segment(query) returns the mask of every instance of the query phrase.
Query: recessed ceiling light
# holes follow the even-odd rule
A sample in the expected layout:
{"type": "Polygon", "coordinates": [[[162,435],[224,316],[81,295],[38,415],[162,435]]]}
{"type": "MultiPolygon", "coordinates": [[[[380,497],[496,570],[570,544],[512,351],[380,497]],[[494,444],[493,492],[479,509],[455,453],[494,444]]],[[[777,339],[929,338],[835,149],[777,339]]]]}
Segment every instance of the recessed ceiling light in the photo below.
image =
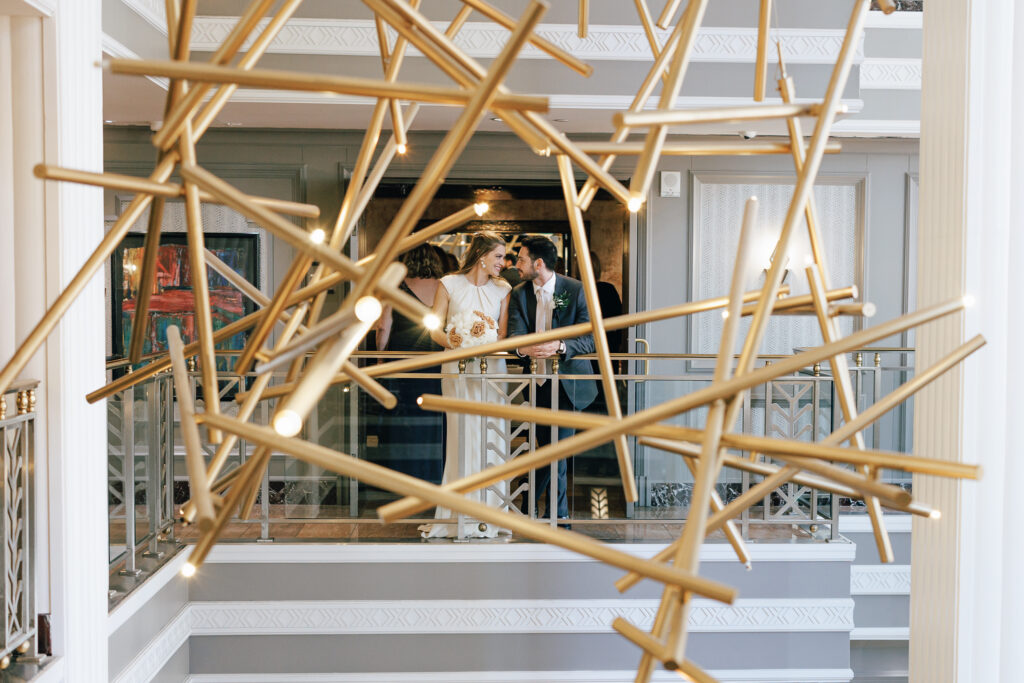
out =
{"type": "Polygon", "coordinates": [[[238,122],[225,122],[224,126],[225,125],[231,127],[238,127],[243,125],[242,123],[238,122]]]}
{"type": "Polygon", "coordinates": [[[568,119],[562,118],[556,118],[551,120],[554,122],[568,122],[568,119]]]}
{"type": "Polygon", "coordinates": [[[497,122],[501,122],[504,120],[499,117],[490,117],[490,120],[497,122]]]}

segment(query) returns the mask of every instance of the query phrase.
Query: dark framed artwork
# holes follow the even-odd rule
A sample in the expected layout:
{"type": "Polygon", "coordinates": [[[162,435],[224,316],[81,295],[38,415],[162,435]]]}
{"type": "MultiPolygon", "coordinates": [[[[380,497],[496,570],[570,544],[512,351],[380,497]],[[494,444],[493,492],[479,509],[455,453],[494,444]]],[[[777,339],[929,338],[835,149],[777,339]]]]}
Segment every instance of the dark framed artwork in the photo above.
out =
{"type": "MultiPolygon", "coordinates": [[[[197,341],[192,273],[188,255],[187,238],[184,233],[163,233],[159,249],[156,279],[150,300],[150,318],[143,349],[143,355],[166,350],[166,328],[172,325],[179,326],[184,343],[197,341]]],[[[141,272],[145,238],[144,234],[128,234],[112,255],[111,276],[112,353],[115,358],[124,357],[129,347],[141,272]]],[[[206,247],[248,281],[258,287],[258,258],[259,236],[255,234],[221,233],[207,233],[204,237],[206,247]]],[[[223,277],[208,267],[207,272],[213,327],[215,331],[254,311],[256,306],[223,277]]],[[[242,332],[216,346],[220,349],[243,349],[248,333],[242,332]]],[[[218,358],[218,371],[228,370],[227,359],[218,358]]]]}

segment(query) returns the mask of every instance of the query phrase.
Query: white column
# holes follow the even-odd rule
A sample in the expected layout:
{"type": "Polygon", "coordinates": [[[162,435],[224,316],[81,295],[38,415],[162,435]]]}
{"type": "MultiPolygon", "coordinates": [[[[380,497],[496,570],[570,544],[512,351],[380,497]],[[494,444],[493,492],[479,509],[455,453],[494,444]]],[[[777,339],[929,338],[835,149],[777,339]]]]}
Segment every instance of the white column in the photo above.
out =
{"type": "Polygon", "coordinates": [[[0,359],[11,358],[15,347],[15,332],[13,323],[15,319],[14,232],[13,151],[12,92],[11,26],[10,17],[0,15],[0,359]]]}
{"type": "Polygon", "coordinates": [[[1015,643],[1000,626],[1017,618],[1024,607],[1019,586],[1020,534],[1017,530],[1014,488],[1021,470],[1019,449],[1011,446],[1010,419],[1020,424],[1020,405],[1010,402],[1010,392],[1024,380],[1017,355],[1021,346],[1019,298],[1021,279],[1020,224],[1012,224],[1012,213],[1019,219],[1020,152],[1024,145],[1019,95],[1010,97],[1022,67],[1014,70],[1014,41],[1024,39],[1024,32],[1014,32],[1014,0],[928,0],[924,22],[918,288],[919,307],[968,293],[977,300],[964,314],[923,327],[917,335],[917,368],[922,369],[979,331],[989,343],[961,368],[920,393],[915,406],[915,450],[918,454],[980,464],[984,470],[982,482],[955,482],[914,475],[914,496],[939,508],[944,516],[938,521],[913,519],[910,668],[912,682],[1014,680],[1019,674],[1020,625],[1015,643]]]}
{"type": "MultiPolygon", "coordinates": [[[[102,278],[97,275],[72,306],[48,341],[46,356],[48,395],[46,405],[49,460],[50,540],[55,652],[64,657],[68,679],[88,683],[107,681],[107,604],[106,415],[104,404],[88,405],[84,395],[104,383],[104,296],[102,278]]],[[[101,59],[101,0],[58,0],[54,17],[44,21],[45,162],[92,171],[102,171],[102,77],[94,64],[101,59]]],[[[46,227],[46,300],[51,303],[74,275],[103,236],[102,190],[68,183],[45,184],[46,227]]]]}

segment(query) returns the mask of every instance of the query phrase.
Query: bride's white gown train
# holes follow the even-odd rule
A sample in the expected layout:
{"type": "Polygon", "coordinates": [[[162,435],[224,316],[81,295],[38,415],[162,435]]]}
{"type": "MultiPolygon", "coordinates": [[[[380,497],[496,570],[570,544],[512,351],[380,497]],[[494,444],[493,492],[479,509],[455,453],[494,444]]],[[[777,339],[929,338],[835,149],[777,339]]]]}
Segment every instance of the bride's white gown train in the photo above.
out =
{"type": "MultiPolygon", "coordinates": [[[[442,483],[446,484],[479,471],[485,466],[505,463],[507,420],[473,415],[448,414],[447,421],[446,457],[442,483]]],[[[511,288],[505,280],[492,279],[482,286],[473,285],[463,274],[451,274],[440,279],[449,296],[447,328],[453,317],[465,311],[480,311],[496,320],[500,317],[501,304],[511,288]]],[[[497,403],[504,401],[504,393],[493,387],[480,370],[478,359],[466,360],[466,372],[460,375],[457,361],[443,363],[442,395],[477,402],[497,403]]],[[[493,538],[500,533],[511,533],[490,524],[464,517],[462,537],[493,538]]],[[[472,493],[467,496],[493,507],[503,506],[503,501],[492,489],[497,489],[507,497],[507,482],[503,482],[472,493]]],[[[423,525],[419,527],[424,538],[456,537],[455,523],[423,525]]],[[[487,375],[506,373],[505,360],[489,359],[487,375]]],[[[435,519],[455,517],[453,512],[439,506],[435,513],[435,519]]]]}

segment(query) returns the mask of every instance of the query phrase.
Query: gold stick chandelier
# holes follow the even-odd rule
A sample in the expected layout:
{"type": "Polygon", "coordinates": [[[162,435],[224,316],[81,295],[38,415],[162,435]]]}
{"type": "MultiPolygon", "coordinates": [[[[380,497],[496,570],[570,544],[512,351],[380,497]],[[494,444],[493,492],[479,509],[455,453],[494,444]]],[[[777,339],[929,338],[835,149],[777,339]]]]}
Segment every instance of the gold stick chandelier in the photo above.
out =
{"type": "MultiPolygon", "coordinates": [[[[961,310],[965,301],[953,300],[843,337],[836,318],[840,315],[869,317],[874,308],[867,302],[838,303],[858,296],[855,288],[830,285],[812,192],[823,156],[840,148],[829,138],[871,0],[852,0],[853,9],[825,96],[820,102],[798,104],[779,49],[781,103],[696,111],[675,109],[708,0],[669,1],[656,24],[669,31],[662,43],[645,0],[634,0],[654,61],[629,108],[611,118],[615,132],[608,143],[574,143],[545,118],[548,99],[510,91],[502,81],[528,43],[583,76],[593,68],[535,31],[548,5],[534,0],[517,20],[482,0],[467,0],[443,33],[411,1],[363,0],[374,12],[384,74],[381,80],[256,69],[256,64],[302,2],[285,0],[265,24],[275,0],[254,0],[206,64],[188,60],[196,0],[166,0],[170,61],[110,60],[103,65],[114,73],[170,77],[163,124],[152,139],[158,158],[148,179],[39,165],[37,177],[132,191],[136,196],[0,373],[0,393],[9,387],[66,311],[146,209],[150,209],[140,292],[151,292],[165,199],[184,197],[199,341],[184,345],[176,329],[168,333],[169,352],[87,396],[96,402],[173,366],[179,400],[191,494],[182,514],[203,532],[184,571],[195,573],[233,515],[248,516],[272,452],[283,453],[405,496],[377,510],[383,523],[438,505],[627,570],[615,586],[624,591],[645,577],[665,585],[651,632],[618,618],[612,626],[643,652],[636,680],[648,681],[657,662],[697,682],[714,680],[687,658],[687,617],[693,594],[731,603],[737,591],[699,576],[698,550],[709,533],[723,528],[741,563],[750,558],[732,520],[777,486],[792,482],[865,500],[882,562],[892,562],[892,549],[880,515],[883,506],[930,518],[940,513],[877,477],[882,467],[969,480],[980,477],[978,467],[866,448],[861,431],[985,343],[978,336],[859,415],[844,354],[870,343],[961,310]],[[535,152],[555,158],[591,318],[590,322],[465,349],[359,368],[348,359],[387,304],[435,329],[442,321],[398,287],[405,273],[396,256],[489,210],[486,204],[470,205],[414,235],[413,230],[488,110],[535,152]],[[760,292],[742,291],[750,240],[741,239],[729,293],[718,298],[602,319],[582,215],[601,187],[635,213],[643,204],[662,155],[792,154],[798,181],[774,251],[782,256],[804,218],[814,261],[806,270],[811,295],[787,298],[784,257],[773,259],[760,292]],[[396,399],[373,378],[542,342],[592,333],[608,416],[423,396],[420,407],[574,427],[578,434],[440,487],[295,437],[332,383],[355,381],[384,406],[396,399]],[[317,217],[318,207],[247,195],[198,164],[195,146],[239,86],[356,94],[377,99],[333,229],[307,232],[283,216],[317,217]],[[627,435],[679,455],[694,474],[692,502],[681,536],[652,559],[636,558],[579,534],[485,506],[466,494],[604,443],[614,443],[626,501],[638,500],[627,435]],[[624,417],[620,412],[606,331],[717,309],[725,313],[721,341],[711,386],[624,417]],[[206,264],[229,274],[203,243],[200,203],[226,204],[295,248],[298,255],[270,298],[232,276],[229,280],[260,307],[258,311],[214,332],[205,280],[206,264]],[[823,361],[829,362],[845,424],[821,442],[811,443],[733,433],[744,398],[753,387],[823,361]],[[419,101],[461,108],[460,112],[372,254],[354,263],[341,252],[393,158],[406,152],[419,101]],[[252,331],[234,370],[246,373],[255,362],[258,378],[236,398],[241,405],[235,418],[219,414],[216,399],[195,410],[184,358],[198,354],[204,395],[218,396],[214,344],[245,330],[252,331]],[[773,118],[787,123],[789,141],[747,144],[666,141],[670,126],[773,118]],[[824,343],[766,367],[753,368],[770,317],[787,313],[815,314],[824,343]],[[485,69],[455,44],[455,37],[473,11],[511,32],[499,56],[485,69]],[[416,48],[453,81],[450,86],[407,83],[398,79],[408,45],[416,48]],[[714,489],[722,467],[751,472],[764,479],[726,505],[714,489]],[[256,453],[237,469],[223,473],[231,449],[239,437],[257,445],[256,453]],[[322,317],[326,289],[344,283],[351,285],[338,313],[322,317]],[[699,406],[709,408],[703,429],[674,426],[667,421],[699,406]],[[279,398],[271,428],[249,423],[258,402],[279,398]],[[617,156],[636,159],[629,189],[608,172],[617,156]],[[732,364],[741,318],[752,318],[738,361],[732,364]],[[370,169],[387,114],[394,132],[370,169]],[[218,449],[208,460],[200,444],[200,423],[218,449]],[[271,369],[289,367],[286,382],[270,387],[271,369]],[[802,136],[800,117],[816,121],[809,143],[802,136]],[[285,325],[275,347],[265,345],[273,326],[285,325]],[[659,81],[663,84],[655,110],[644,111],[659,81]],[[318,263],[308,286],[299,286],[314,261],[318,263]],[[782,466],[757,459],[757,453],[782,461],[782,466]],[[252,40],[243,57],[231,64],[245,43],[252,40]],[[638,128],[643,141],[626,142],[638,128]],[[578,189],[574,169],[586,177],[578,189]],[[389,46],[388,28],[399,37],[389,46]]],[[[760,0],[753,102],[765,100],[772,2],[760,0]]],[[[141,342],[150,315],[144,296],[138,306],[131,340],[141,342]]],[[[578,36],[588,36],[589,2],[578,0],[578,36]]],[[[748,201],[741,231],[748,233],[757,218],[757,200],[748,201]]],[[[133,364],[141,359],[141,343],[128,350],[133,364]]]]}

